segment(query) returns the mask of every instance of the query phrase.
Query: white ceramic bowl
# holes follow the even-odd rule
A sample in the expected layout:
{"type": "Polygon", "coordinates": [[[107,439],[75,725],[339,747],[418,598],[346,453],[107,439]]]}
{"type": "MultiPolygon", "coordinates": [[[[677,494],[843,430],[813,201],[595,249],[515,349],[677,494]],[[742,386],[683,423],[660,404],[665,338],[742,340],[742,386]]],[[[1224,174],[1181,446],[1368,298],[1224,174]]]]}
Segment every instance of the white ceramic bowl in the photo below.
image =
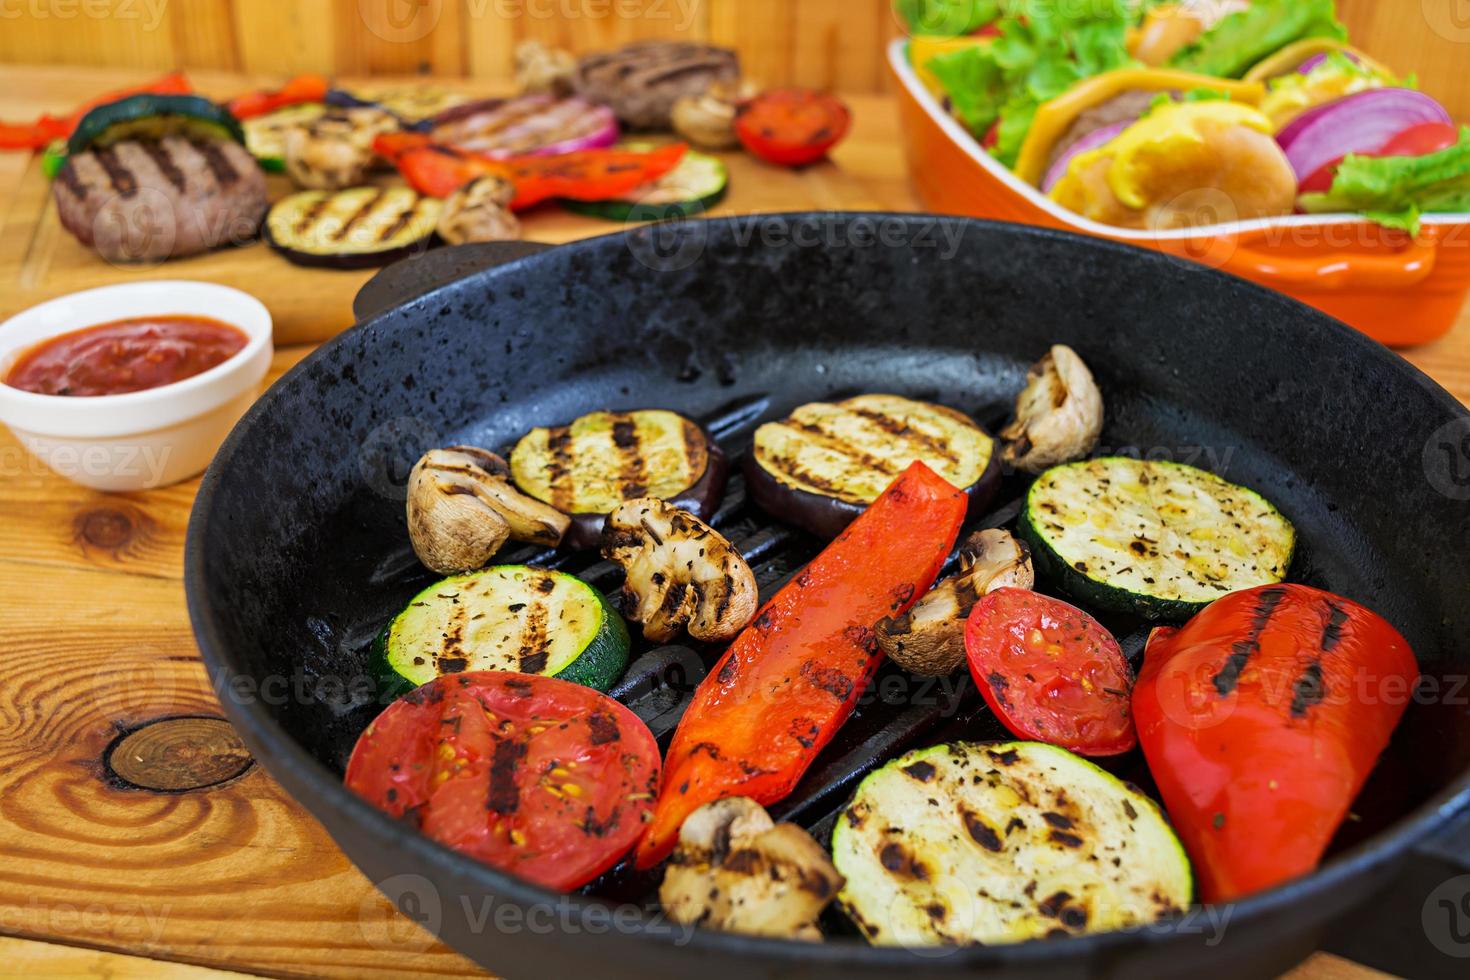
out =
{"type": "Polygon", "coordinates": [[[272,360],[272,318],[263,304],[245,292],[211,283],[181,280],[128,283],[78,292],[37,305],[0,324],[0,379],[26,349],[57,335],[123,318],[176,314],[206,316],[240,328],[249,338],[245,347],[223,363],[179,382],[126,394],[86,397],[36,394],[0,383],[0,418],[29,452],[58,474],[86,486],[107,491],[139,490],[177,482],[203,471],[228,432],[252,402],[272,360]]]}

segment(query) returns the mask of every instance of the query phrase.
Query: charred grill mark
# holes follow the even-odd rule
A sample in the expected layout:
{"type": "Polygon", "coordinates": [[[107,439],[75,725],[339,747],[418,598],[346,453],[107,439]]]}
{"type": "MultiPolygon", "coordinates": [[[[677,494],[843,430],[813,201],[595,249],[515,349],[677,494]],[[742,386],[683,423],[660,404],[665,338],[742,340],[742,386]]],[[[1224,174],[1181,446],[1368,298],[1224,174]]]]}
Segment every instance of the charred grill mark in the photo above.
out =
{"type": "Polygon", "coordinates": [[[927,783],[936,773],[936,767],[931,763],[920,760],[903,767],[903,771],[913,778],[921,782],[927,783]]]}
{"type": "Polygon", "coordinates": [[[813,749],[819,730],[818,725],[809,718],[801,717],[792,720],[787,733],[805,749],[813,749]]]}
{"type": "Polygon", "coordinates": [[[1252,655],[1259,651],[1261,636],[1275,610],[1286,594],[1285,588],[1270,588],[1262,591],[1246,638],[1235,643],[1223,666],[1215,675],[1212,682],[1218,694],[1222,697],[1229,695],[1236,687],[1241,673],[1252,655]]]}
{"type": "Polygon", "coordinates": [[[1319,649],[1324,653],[1331,652],[1341,641],[1344,627],[1348,619],[1348,612],[1337,603],[1327,602],[1329,612],[1328,619],[1324,627],[1319,645],[1319,649]]]}
{"type": "Polygon", "coordinates": [[[184,192],[186,184],[186,177],[173,159],[170,151],[165,143],[151,140],[142,140],[139,144],[142,149],[169,183],[179,192],[184,192]]]}
{"type": "Polygon", "coordinates": [[[846,628],[843,634],[846,639],[869,656],[876,656],[881,650],[877,640],[877,636],[872,628],[864,625],[853,625],[846,628]]]}
{"type": "Polygon", "coordinates": [[[736,663],[733,655],[727,655],[717,674],[717,682],[721,685],[728,685],[733,681],[736,674],[736,663]]]}
{"type": "Polygon", "coordinates": [[[383,201],[385,194],[381,189],[369,198],[341,224],[333,236],[334,240],[339,242],[344,241],[358,223],[363,220],[383,201]]]}
{"type": "Polygon", "coordinates": [[[1051,811],[1047,811],[1042,814],[1043,819],[1051,826],[1057,829],[1064,830],[1071,830],[1074,826],[1074,821],[1062,814],[1051,811]]]}
{"type": "Polygon", "coordinates": [[[921,447],[932,457],[938,457],[955,464],[960,462],[952,448],[946,441],[934,437],[925,432],[916,429],[899,419],[871,409],[844,407],[851,413],[866,420],[898,440],[921,447]]]}
{"type": "Polygon", "coordinates": [[[540,673],[546,666],[549,656],[549,638],[547,630],[549,611],[545,605],[538,601],[531,605],[525,614],[525,623],[522,627],[519,648],[517,654],[517,670],[522,673],[531,674],[540,673]]]}
{"type": "Polygon", "coordinates": [[[1071,899],[1072,895],[1064,890],[1059,890],[1042,900],[1037,907],[1037,911],[1042,915],[1049,918],[1056,918],[1071,899]]]}
{"type": "Polygon", "coordinates": [[[987,750],[988,756],[995,762],[1003,766],[1010,766],[1019,761],[1019,755],[1017,750],[1013,749],[1009,749],[999,753],[993,751],[987,750]]]}
{"type": "Polygon", "coordinates": [[[854,685],[853,680],[840,670],[819,664],[814,660],[807,660],[801,665],[801,675],[811,685],[829,693],[840,702],[844,702],[852,694],[854,685]]]}
{"type": "Polygon", "coordinates": [[[216,142],[207,140],[190,140],[190,145],[201,155],[219,187],[223,189],[231,186],[240,179],[240,174],[216,142]]]}
{"type": "Polygon", "coordinates": [[[1003,843],[999,834],[975,812],[967,808],[961,808],[961,816],[970,837],[981,847],[990,852],[999,853],[1003,848],[1003,843]]]}
{"type": "Polygon", "coordinates": [[[929,879],[929,869],[913,857],[902,843],[891,842],[884,845],[879,854],[879,860],[883,867],[890,872],[901,877],[909,877],[923,881],[929,879]]]}
{"type": "Polygon", "coordinates": [[[893,593],[894,597],[894,601],[891,605],[890,610],[896,612],[912,600],[915,592],[915,585],[912,583],[904,583],[894,589],[893,593]]]}
{"type": "Polygon", "coordinates": [[[1084,842],[1079,836],[1064,831],[1056,830],[1052,830],[1048,835],[1049,839],[1054,842],[1073,849],[1080,848],[1084,842]]]}
{"type": "Polygon", "coordinates": [[[549,460],[547,471],[550,503],[559,510],[570,512],[574,510],[576,502],[575,486],[571,479],[575,457],[572,451],[572,437],[569,427],[559,427],[548,430],[547,445],[549,460]]]}
{"type": "Polygon", "coordinates": [[[440,674],[450,674],[464,672],[468,666],[468,660],[463,657],[441,657],[436,660],[436,665],[437,669],[440,674]]]}
{"type": "Polygon", "coordinates": [[[311,226],[315,224],[318,219],[326,208],[328,203],[328,197],[324,196],[313,202],[300,212],[293,229],[296,235],[304,235],[311,226]]]}
{"type": "Polygon", "coordinates": [[[416,200],[400,212],[393,222],[384,227],[377,236],[377,241],[381,243],[389,240],[409,224],[419,211],[420,201],[416,200]]]}
{"type": "Polygon", "coordinates": [[[1305,715],[1309,709],[1322,701],[1326,694],[1321,661],[1313,661],[1307,665],[1294,683],[1290,710],[1291,716],[1299,718],[1305,715]]]}
{"type": "Polygon", "coordinates": [[[642,453],[642,446],[633,417],[626,414],[613,414],[612,439],[618,461],[619,476],[618,481],[623,495],[627,500],[642,496],[647,492],[646,465],[642,453]]]}
{"type": "Polygon", "coordinates": [[[993,670],[987,678],[993,694],[1001,705],[1009,710],[1012,706],[1007,693],[1009,682],[1005,676],[993,670]]]}
{"type": "Polygon", "coordinates": [[[118,158],[113,147],[102,147],[93,151],[94,156],[107,175],[112,189],[122,197],[129,198],[137,194],[138,186],[136,177],[118,158]]]}
{"type": "Polygon", "coordinates": [[[68,191],[79,200],[85,200],[88,192],[86,184],[82,181],[73,162],[69,161],[58,174],[58,180],[65,186],[68,191]]]}
{"type": "Polygon", "coordinates": [[[621,737],[619,728],[616,719],[609,713],[605,711],[596,711],[587,718],[591,744],[596,746],[618,741],[621,737]]]}
{"type": "Polygon", "coordinates": [[[515,781],[515,774],[520,761],[527,753],[527,745],[523,742],[503,740],[496,743],[489,774],[488,809],[501,814],[514,814],[518,808],[519,796],[515,781]]]}

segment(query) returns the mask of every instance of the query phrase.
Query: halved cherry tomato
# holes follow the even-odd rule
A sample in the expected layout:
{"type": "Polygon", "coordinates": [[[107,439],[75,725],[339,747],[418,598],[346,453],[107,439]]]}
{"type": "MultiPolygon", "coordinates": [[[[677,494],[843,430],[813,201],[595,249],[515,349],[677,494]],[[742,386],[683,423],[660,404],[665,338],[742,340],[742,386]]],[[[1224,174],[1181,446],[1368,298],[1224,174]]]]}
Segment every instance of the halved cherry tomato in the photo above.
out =
{"type": "Polygon", "coordinates": [[[1046,742],[1085,755],[1115,755],[1134,747],[1136,739],[1130,708],[1131,671],[1118,643],[1109,632],[1085,612],[1061,601],[1023,589],[1001,588],[980,598],[966,622],[965,643],[971,674],[989,706],[1006,727],[1020,737],[1046,742]]]}
{"type": "Polygon", "coordinates": [[[850,112],[844,104],[832,96],[803,89],[779,89],[766,92],[745,103],[738,109],[735,124],[736,135],[748,151],[767,162],[787,166],[800,166],[820,160],[845,134],[850,124],[850,112]]]}
{"type": "MultiPolygon", "coordinates": [[[[1421,156],[1440,151],[1456,144],[1459,139],[1459,129],[1454,123],[1428,122],[1413,125],[1398,133],[1377,150],[1358,155],[1378,157],[1409,156],[1421,156]]],[[[1326,192],[1330,190],[1338,167],[1344,158],[1345,154],[1325,164],[1302,181],[1299,189],[1299,193],[1326,192]]]]}
{"type": "Polygon", "coordinates": [[[660,757],[653,735],[631,711],[609,697],[580,685],[541,676],[495,671],[449,674],[422,686],[388,707],[360,736],[347,767],[346,786],[391,815],[413,821],[426,835],[485,864],[562,892],[583,885],[613,866],[641,837],[659,787],[660,757]]]}

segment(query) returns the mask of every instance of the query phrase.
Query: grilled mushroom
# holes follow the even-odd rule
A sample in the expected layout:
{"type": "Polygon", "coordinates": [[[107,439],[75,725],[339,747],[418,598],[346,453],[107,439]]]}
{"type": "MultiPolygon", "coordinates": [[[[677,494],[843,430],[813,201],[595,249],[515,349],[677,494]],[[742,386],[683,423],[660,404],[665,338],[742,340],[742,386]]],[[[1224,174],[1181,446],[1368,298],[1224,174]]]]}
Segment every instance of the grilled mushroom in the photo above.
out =
{"type": "Polygon", "coordinates": [[[700,149],[717,150],[733,148],[739,143],[734,130],[734,122],[738,105],[757,94],[753,86],[734,80],[720,80],[711,83],[703,92],[683,95],[672,105],[671,122],[676,133],[700,149]]]}
{"type": "Polygon", "coordinates": [[[514,187],[508,180],[491,174],[474,179],[454,192],[446,201],[436,229],[440,237],[449,244],[520,239],[521,230],[519,221],[508,207],[515,194],[514,187]]]}
{"type": "Polygon", "coordinates": [[[821,938],[816,921],[823,908],[845,883],[824,850],[806,831],[791,823],[774,824],[764,809],[748,797],[728,797],[698,808],[682,824],[679,840],[660,888],[660,900],[672,921],[745,934],[816,940],[821,938]]]}
{"type": "Polygon", "coordinates": [[[576,68],[576,60],[570,52],[562,48],[552,47],[532,38],[518,43],[513,51],[514,77],[519,91],[524,94],[547,93],[562,95],[569,94],[572,89],[572,78],[576,68]]]}
{"type": "Polygon", "coordinates": [[[286,130],[284,137],[284,163],[288,173],[297,186],[308,189],[334,190],[360,185],[376,157],[371,145],[378,134],[399,129],[399,122],[386,111],[372,107],[356,107],[335,110],[286,130]]]}
{"type": "Polygon", "coordinates": [[[654,642],[667,642],[683,627],[695,640],[718,641],[730,639],[755,616],[759,594],[753,573],[738,551],[721,535],[688,512],[649,496],[625,501],[607,517],[602,540],[602,555],[625,569],[624,607],[633,621],[642,622],[644,636],[654,642]]]}
{"type": "Polygon", "coordinates": [[[900,617],[885,617],[875,625],[876,640],[887,655],[906,669],[919,675],[940,676],[953,671],[965,659],[964,632],[966,619],[980,596],[1003,587],[1030,589],[1035,582],[1030,557],[1024,545],[1005,530],[989,529],[977,532],[967,540],[961,551],[962,572],[941,582],[900,617]]]}
{"type": "Polygon", "coordinates": [[[1082,458],[1096,446],[1102,428],[1104,412],[1102,398],[1090,371],[1075,351],[1064,345],[1054,345],[1044,357],[1029,369],[1026,384],[1017,401],[1016,418],[1000,435],[1007,442],[1002,454],[1006,462],[1025,472],[1038,473],[1059,464],[1082,458]]]}
{"type": "Polygon", "coordinates": [[[570,520],[555,509],[520,493],[510,482],[508,465],[498,456],[475,446],[455,446],[427,451],[410,472],[407,491],[407,521],[413,549],[425,566],[443,575],[483,568],[509,538],[553,547],[559,544],[570,520]]]}

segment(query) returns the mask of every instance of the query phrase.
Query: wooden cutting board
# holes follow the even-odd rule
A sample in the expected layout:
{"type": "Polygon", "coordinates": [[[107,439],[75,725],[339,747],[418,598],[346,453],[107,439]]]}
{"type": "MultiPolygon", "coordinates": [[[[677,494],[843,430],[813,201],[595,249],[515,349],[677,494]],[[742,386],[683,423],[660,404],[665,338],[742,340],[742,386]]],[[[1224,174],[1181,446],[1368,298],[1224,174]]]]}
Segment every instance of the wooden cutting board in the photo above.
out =
{"type": "MultiPolygon", "coordinates": [[[[290,263],[261,242],[148,266],[112,265],[75,240],[60,224],[49,186],[37,159],[11,153],[0,157],[0,319],[50,297],[97,286],[136,279],[202,279],[252,292],[272,310],[277,345],[320,342],[352,324],[351,299],[374,270],[340,271],[305,268],[290,263]]],[[[797,171],[767,165],[741,152],[721,153],[730,172],[730,193],[711,215],[812,209],[839,210],[895,209],[892,201],[882,201],[861,178],[831,162],[797,171]]],[[[0,97],[0,119],[26,119],[44,110],[63,111],[101,93],[147,78],[132,71],[78,70],[61,73],[44,69],[0,68],[0,91],[27,94],[24,100],[0,97]]],[[[579,217],[549,203],[523,215],[524,238],[556,244],[619,230],[622,224],[579,217]]],[[[203,94],[223,99],[251,88],[251,82],[241,77],[207,75],[194,77],[203,94]]],[[[504,88],[484,81],[446,82],[478,96],[506,95],[504,88]]],[[[884,96],[854,98],[854,107],[865,113],[893,113],[884,96]]],[[[286,176],[269,176],[270,200],[276,200],[294,190],[286,176]]],[[[842,151],[849,157],[856,151],[850,143],[842,151]]]]}

